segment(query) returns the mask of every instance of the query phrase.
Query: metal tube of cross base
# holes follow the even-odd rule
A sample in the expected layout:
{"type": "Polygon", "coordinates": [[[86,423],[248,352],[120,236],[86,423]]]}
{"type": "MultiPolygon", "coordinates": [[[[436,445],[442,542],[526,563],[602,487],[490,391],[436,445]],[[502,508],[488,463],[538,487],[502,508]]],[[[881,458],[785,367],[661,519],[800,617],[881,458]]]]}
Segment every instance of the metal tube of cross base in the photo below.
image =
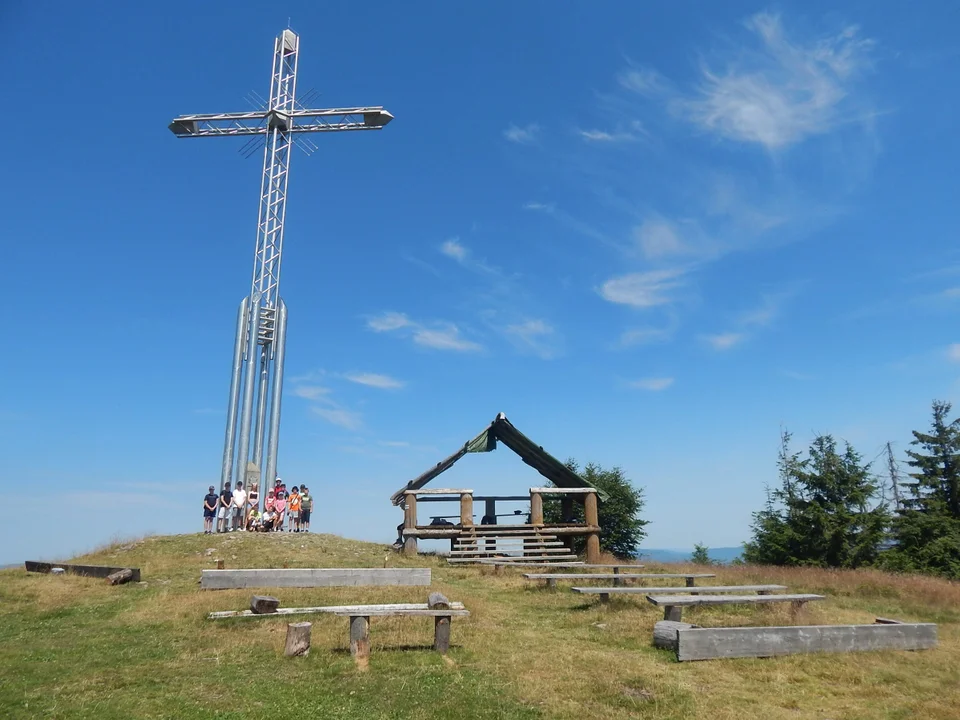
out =
{"type": "Polygon", "coordinates": [[[244,389],[240,417],[240,432],[238,452],[240,470],[237,474],[237,478],[242,480],[245,474],[247,461],[249,457],[251,427],[256,374],[255,370],[260,348],[256,343],[260,309],[260,297],[258,293],[251,298],[246,353],[246,367],[244,381],[244,389]]]}
{"type": "Polygon", "coordinates": [[[287,309],[285,303],[280,298],[276,321],[276,333],[274,343],[273,377],[270,407],[270,415],[268,432],[265,474],[261,481],[265,484],[261,496],[265,497],[267,487],[273,483],[277,474],[279,433],[280,425],[282,392],[285,357],[285,346],[287,327],[287,309]]]}
{"type": "Polygon", "coordinates": [[[240,383],[242,371],[245,334],[245,328],[249,306],[249,298],[244,298],[239,306],[229,394],[220,485],[229,484],[232,478],[234,455],[236,440],[236,417],[239,401],[240,383]]]}
{"type": "Polygon", "coordinates": [[[267,405],[267,396],[270,373],[270,348],[267,344],[260,348],[259,371],[259,379],[257,395],[257,406],[253,436],[253,457],[252,461],[258,468],[262,468],[262,463],[267,405]]]}

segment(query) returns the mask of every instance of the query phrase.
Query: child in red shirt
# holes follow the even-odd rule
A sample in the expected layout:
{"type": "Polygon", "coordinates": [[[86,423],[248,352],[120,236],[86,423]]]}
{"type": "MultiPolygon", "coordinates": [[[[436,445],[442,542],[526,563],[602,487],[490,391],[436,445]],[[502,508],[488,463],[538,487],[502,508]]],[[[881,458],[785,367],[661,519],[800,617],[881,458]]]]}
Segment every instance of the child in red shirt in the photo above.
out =
{"type": "Polygon", "coordinates": [[[277,494],[274,502],[274,506],[278,515],[277,522],[275,526],[278,531],[283,531],[283,526],[286,508],[287,504],[285,495],[282,491],[277,494]]]}

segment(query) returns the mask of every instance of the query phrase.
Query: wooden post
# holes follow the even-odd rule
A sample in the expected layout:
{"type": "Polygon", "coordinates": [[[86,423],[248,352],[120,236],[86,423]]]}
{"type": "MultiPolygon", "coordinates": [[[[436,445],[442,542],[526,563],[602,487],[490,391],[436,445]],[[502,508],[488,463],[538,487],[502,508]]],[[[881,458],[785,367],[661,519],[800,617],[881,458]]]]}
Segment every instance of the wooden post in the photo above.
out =
{"type": "Polygon", "coordinates": [[[224,560],[222,559],[217,559],[216,562],[216,569],[221,570],[223,570],[225,566],[224,560]]]}
{"type": "MultiPolygon", "coordinates": [[[[417,524],[417,500],[414,494],[407,493],[404,497],[405,502],[404,515],[404,530],[414,530],[417,524]]],[[[404,536],[404,555],[417,555],[417,538],[410,536],[404,536]]]]}
{"type": "Polygon", "coordinates": [[[547,578],[546,580],[546,584],[548,588],[556,588],[556,579],[554,578],[547,578]]]}
{"type": "Polygon", "coordinates": [[[359,661],[368,659],[370,654],[369,623],[369,617],[363,616],[352,616],[350,619],[350,650],[355,659],[359,661]]]}
{"type": "Polygon", "coordinates": [[[613,575],[619,576],[614,578],[614,587],[618,587],[623,585],[623,580],[619,577],[620,573],[620,567],[613,567],[613,575]]]}
{"type": "Polygon", "coordinates": [[[447,654],[450,644],[451,620],[451,616],[435,616],[435,630],[434,649],[442,654],[447,654]]]}
{"type": "Polygon", "coordinates": [[[471,493],[462,493],[460,497],[460,523],[464,528],[474,526],[473,513],[473,497],[471,493]]]}
{"type": "Polygon", "coordinates": [[[664,620],[666,621],[681,622],[682,612],[682,606],[665,606],[664,611],[664,620]]]}
{"type": "Polygon", "coordinates": [[[287,625],[287,631],[284,654],[289,657],[296,656],[307,656],[309,653],[311,638],[311,622],[300,622],[298,623],[292,623],[287,625]]]}
{"type": "Polygon", "coordinates": [[[535,526],[541,526],[544,524],[543,511],[543,504],[542,495],[537,492],[531,492],[531,524],[535,526]]]}
{"type": "Polygon", "coordinates": [[[570,521],[573,515],[573,498],[564,494],[561,498],[561,522],[565,523],[570,521]]]}
{"type": "MultiPolygon", "coordinates": [[[[685,579],[686,585],[686,587],[694,587],[695,585],[695,578],[693,577],[688,577],[685,579]]],[[[692,592],[691,595],[699,595],[699,593],[692,592]]]]}
{"type": "MultiPolygon", "coordinates": [[[[599,527],[597,497],[596,492],[587,492],[584,497],[584,509],[585,521],[588,526],[595,527],[599,527]]],[[[592,532],[587,536],[586,551],[586,562],[590,564],[600,563],[600,553],[599,532],[592,532]]]]}
{"type": "MultiPolygon", "coordinates": [[[[488,498],[485,502],[484,516],[491,518],[493,525],[497,524],[496,511],[496,500],[488,498]]],[[[496,541],[491,539],[486,539],[482,548],[484,552],[491,553],[495,552],[496,548],[496,541]]]]}
{"type": "Polygon", "coordinates": [[[107,576],[108,585],[116,585],[128,582],[132,579],[134,574],[132,569],[127,568],[118,571],[107,576]]]}
{"type": "Polygon", "coordinates": [[[609,603],[610,596],[609,593],[601,593],[600,592],[599,597],[601,604],[605,604],[609,603]]]}

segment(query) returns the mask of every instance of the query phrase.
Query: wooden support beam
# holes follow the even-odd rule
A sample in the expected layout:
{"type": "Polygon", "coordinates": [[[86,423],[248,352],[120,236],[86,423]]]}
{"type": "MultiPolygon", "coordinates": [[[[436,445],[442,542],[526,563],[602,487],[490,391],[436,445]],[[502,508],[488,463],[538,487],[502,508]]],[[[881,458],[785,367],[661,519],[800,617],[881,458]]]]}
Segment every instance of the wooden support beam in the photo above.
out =
{"type": "Polygon", "coordinates": [[[230,589],[268,587],[287,587],[304,588],[327,587],[382,586],[422,586],[431,584],[431,568],[290,568],[286,569],[251,569],[205,570],[201,571],[201,589],[230,589]]]}
{"type": "Polygon", "coordinates": [[[446,654],[449,650],[451,629],[451,616],[447,615],[443,616],[435,616],[435,624],[434,649],[442,654],[446,654]]]}
{"type": "Polygon", "coordinates": [[[312,626],[310,622],[300,622],[298,623],[292,623],[287,625],[287,631],[284,654],[289,657],[298,656],[305,656],[309,655],[311,640],[311,628],[312,626]]]}
{"type": "Polygon", "coordinates": [[[542,493],[531,491],[530,497],[531,509],[531,517],[530,524],[537,526],[539,525],[543,525],[544,520],[543,513],[543,502],[542,493]]]}
{"type": "Polygon", "coordinates": [[[473,497],[471,493],[463,493],[460,497],[460,523],[464,528],[474,525],[473,510],[473,497]]]}
{"type": "Polygon", "coordinates": [[[459,496],[465,493],[473,494],[473,489],[460,489],[441,488],[437,489],[427,489],[407,490],[403,492],[406,497],[425,495],[454,495],[459,496]]]}
{"type": "MultiPolygon", "coordinates": [[[[595,527],[599,527],[598,514],[598,503],[596,491],[589,492],[584,495],[584,504],[585,522],[588,526],[595,527]]],[[[600,560],[600,541],[598,532],[593,532],[587,536],[586,549],[586,561],[589,563],[598,563],[600,560]]]]}
{"type": "Polygon", "coordinates": [[[678,647],[678,631],[682,629],[692,629],[700,626],[687,623],[672,621],[659,621],[655,623],[653,634],[653,645],[658,648],[663,649],[667,649],[676,652],[678,647]]]}
{"type": "Polygon", "coordinates": [[[580,488],[582,487],[574,488],[544,487],[529,488],[531,493],[557,494],[564,495],[587,494],[591,493],[596,494],[596,488],[580,488]]]}
{"type": "Polygon", "coordinates": [[[368,660],[370,653],[369,624],[370,626],[369,616],[356,615],[350,617],[349,635],[351,655],[359,662],[368,660]]]}

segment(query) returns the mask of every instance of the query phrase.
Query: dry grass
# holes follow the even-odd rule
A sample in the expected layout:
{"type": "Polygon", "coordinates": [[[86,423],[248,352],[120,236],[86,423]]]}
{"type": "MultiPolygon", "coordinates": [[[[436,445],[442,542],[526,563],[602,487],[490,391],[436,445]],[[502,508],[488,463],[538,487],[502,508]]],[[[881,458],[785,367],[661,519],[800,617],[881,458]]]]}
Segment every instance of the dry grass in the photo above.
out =
{"type": "MultiPolygon", "coordinates": [[[[933,651],[844,654],[678,664],[670,654],[650,647],[651,629],[662,613],[639,596],[614,597],[608,607],[561,587],[551,591],[524,580],[516,569],[497,576],[475,567],[450,566],[434,556],[406,560],[383,547],[321,535],[231,535],[146,538],[114,544],[80,558],[78,562],[141,566],[146,584],[112,588],[95,579],[30,575],[18,570],[0,573],[0,717],[209,717],[216,709],[225,717],[261,717],[268,706],[285,715],[355,718],[658,718],[960,718],[960,584],[928,578],[889,575],[877,572],[743,567],[715,568],[717,584],[780,583],[794,592],[818,592],[829,600],[809,605],[800,623],[870,623],[877,615],[940,623],[940,646],[933,651]],[[468,606],[472,617],[454,622],[453,646],[448,663],[429,650],[433,623],[415,618],[373,619],[370,671],[358,673],[349,655],[346,619],[322,615],[307,617],[313,624],[313,651],[308,658],[292,660],[282,656],[286,619],[205,620],[208,611],[246,607],[251,591],[199,591],[199,569],[214,567],[218,557],[230,567],[333,567],[432,566],[435,588],[468,606]]],[[[284,606],[424,601],[425,587],[273,590],[284,606]]],[[[728,607],[687,609],[684,618],[708,626],[797,624],[780,606],[728,607]]],[[[703,567],[647,565],[647,570],[702,572],[703,567]]]]}

